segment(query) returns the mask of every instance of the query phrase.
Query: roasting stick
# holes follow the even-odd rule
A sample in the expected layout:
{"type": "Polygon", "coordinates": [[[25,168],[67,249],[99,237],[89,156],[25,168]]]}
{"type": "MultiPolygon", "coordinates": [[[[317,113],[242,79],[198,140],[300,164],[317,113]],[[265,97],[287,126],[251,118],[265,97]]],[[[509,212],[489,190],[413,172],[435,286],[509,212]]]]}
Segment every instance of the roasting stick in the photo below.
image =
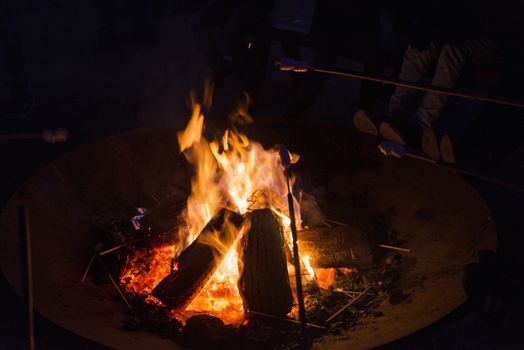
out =
{"type": "Polygon", "coordinates": [[[379,246],[386,249],[394,250],[402,252],[411,252],[411,250],[409,249],[397,247],[388,245],[380,244],[379,246]]]}
{"type": "Polygon", "coordinates": [[[287,197],[288,201],[290,221],[293,243],[293,253],[295,270],[297,293],[297,298],[299,309],[299,318],[301,325],[301,340],[303,349],[307,349],[306,319],[304,300],[302,282],[300,261],[297,234],[293,200],[293,196],[291,192],[289,176],[288,170],[291,164],[291,156],[286,146],[282,144],[279,151],[282,164],[286,178],[288,193],[287,197]]]}
{"type": "Polygon", "coordinates": [[[113,285],[117,291],[119,295],[128,308],[132,310],[132,306],[129,303],[127,299],[121,289],[119,285],[115,280],[100,257],[102,256],[101,249],[104,245],[100,242],[94,246],[93,254],[88,263],[81,279],[82,284],[84,282],[95,260],[97,260],[104,271],[106,275],[113,285]]]}
{"type": "Polygon", "coordinates": [[[340,226],[346,227],[350,227],[350,225],[348,224],[333,220],[329,219],[326,219],[324,220],[326,224],[334,224],[340,226]]]}
{"type": "Polygon", "coordinates": [[[27,303],[27,312],[29,350],[34,350],[35,348],[34,313],[33,311],[34,307],[33,284],[32,267],[32,259],[31,244],[29,224],[28,216],[26,207],[21,206],[18,210],[19,228],[21,247],[21,264],[23,273],[22,280],[23,289],[22,293],[24,298],[27,303]]]}
{"type": "MultiPolygon", "coordinates": [[[[356,295],[361,295],[365,293],[363,292],[353,291],[349,290],[335,289],[332,291],[339,293],[345,294],[345,295],[353,297],[356,295]]],[[[377,294],[369,293],[368,291],[367,295],[375,295],[377,294]]]]}
{"type": "Polygon", "coordinates": [[[465,175],[469,176],[501,186],[506,187],[519,192],[524,192],[524,188],[490,177],[461,168],[449,163],[441,162],[422,156],[408,152],[403,145],[387,141],[382,141],[378,146],[379,151],[386,156],[391,156],[401,159],[399,158],[407,157],[442,166],[452,170],[456,171],[465,175]]]}
{"type": "MultiPolygon", "coordinates": [[[[377,246],[387,249],[394,250],[402,252],[411,252],[411,250],[406,248],[402,248],[394,246],[382,244],[380,244],[377,246]]],[[[333,220],[328,219],[324,219],[325,223],[332,223],[340,226],[347,227],[351,227],[351,225],[341,222],[333,220]]]]}
{"type": "Polygon", "coordinates": [[[89,272],[94,261],[96,257],[97,252],[94,252],[91,257],[85,269],[81,279],[81,283],[83,283],[84,282],[86,277],[89,272]]]}
{"type": "Polygon", "coordinates": [[[69,130],[62,128],[55,129],[45,129],[40,133],[28,133],[8,134],[0,135],[0,141],[30,140],[35,139],[40,139],[47,143],[53,143],[66,142],[69,137],[69,130]]]}
{"type": "Polygon", "coordinates": [[[100,255],[96,253],[96,257],[103,269],[106,274],[124,302],[129,309],[132,309],[132,307],[123,293],[118,284],[114,279],[109,271],[103,262],[100,255]]]}
{"type": "Polygon", "coordinates": [[[103,246],[103,243],[101,242],[96,243],[93,250],[93,253],[85,269],[81,279],[81,283],[83,283],[89,272],[96,258],[96,257],[100,252],[103,246]]]}
{"type": "Polygon", "coordinates": [[[99,252],[99,255],[102,256],[120,249],[135,243],[145,240],[149,238],[149,236],[148,236],[136,239],[134,239],[129,241],[107,249],[99,252]]]}
{"type": "Polygon", "coordinates": [[[417,83],[396,79],[390,79],[371,75],[351,70],[346,70],[337,68],[325,67],[316,67],[310,66],[306,61],[296,61],[291,58],[285,57],[276,63],[277,67],[283,71],[291,71],[299,73],[310,72],[310,71],[325,74],[333,75],[362,80],[370,81],[386,85],[392,85],[417,90],[464,98],[474,100],[522,108],[524,108],[524,101],[521,101],[502,97],[463,91],[439,87],[433,85],[417,83]]]}
{"type": "Polygon", "coordinates": [[[358,295],[354,298],[348,303],[334,314],[326,320],[326,323],[329,323],[340,314],[348,308],[354,303],[368,292],[371,287],[371,285],[370,285],[360,294],[358,295]]]}
{"type": "MultiPolygon", "coordinates": [[[[290,323],[297,324],[302,324],[300,323],[302,322],[291,319],[280,317],[273,315],[261,312],[254,311],[250,311],[247,313],[260,316],[274,319],[290,323]]],[[[322,330],[326,330],[326,327],[310,323],[306,323],[307,327],[314,328],[322,330]]]]}

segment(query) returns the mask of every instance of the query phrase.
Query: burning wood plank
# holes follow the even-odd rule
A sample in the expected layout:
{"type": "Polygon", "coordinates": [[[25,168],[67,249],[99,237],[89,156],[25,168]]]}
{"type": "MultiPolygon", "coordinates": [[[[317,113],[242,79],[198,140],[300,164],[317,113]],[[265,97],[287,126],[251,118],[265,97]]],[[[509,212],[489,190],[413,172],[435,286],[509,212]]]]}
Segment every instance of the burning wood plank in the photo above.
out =
{"type": "Polygon", "coordinates": [[[362,268],[368,267],[373,264],[370,244],[363,233],[359,230],[353,227],[343,226],[314,228],[298,232],[298,241],[301,254],[310,256],[310,265],[315,268],[328,268],[351,267],[356,266],[362,268]]]}
{"type": "Polygon", "coordinates": [[[251,224],[250,229],[244,236],[239,246],[239,263],[240,277],[238,283],[239,291],[243,299],[245,308],[251,312],[260,312],[277,316],[284,316],[291,311],[293,300],[288,273],[284,248],[285,244],[279,223],[270,209],[258,209],[248,214],[251,224]]]}
{"type": "Polygon", "coordinates": [[[204,228],[193,242],[181,253],[176,262],[176,268],[171,274],[166,277],[154,288],[152,295],[166,305],[172,308],[182,310],[196,297],[205,286],[235,241],[243,220],[242,216],[228,209],[222,209],[204,228]]]}

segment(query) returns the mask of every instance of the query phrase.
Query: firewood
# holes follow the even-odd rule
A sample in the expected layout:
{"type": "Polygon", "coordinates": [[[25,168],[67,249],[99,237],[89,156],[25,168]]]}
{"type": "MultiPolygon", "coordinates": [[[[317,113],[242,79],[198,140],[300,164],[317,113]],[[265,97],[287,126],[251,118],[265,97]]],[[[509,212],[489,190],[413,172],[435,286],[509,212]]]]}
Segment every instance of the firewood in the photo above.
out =
{"type": "Polygon", "coordinates": [[[152,295],[166,305],[174,309],[183,310],[200,292],[216,270],[220,263],[235,241],[239,230],[243,220],[242,216],[228,209],[222,209],[204,228],[196,239],[184,250],[180,254],[175,263],[176,268],[171,274],[166,277],[154,288],[152,295]]]}
{"type": "Polygon", "coordinates": [[[241,240],[238,248],[239,252],[239,265],[240,277],[238,283],[239,291],[243,299],[245,309],[251,312],[260,312],[277,316],[284,316],[291,311],[293,300],[287,268],[286,258],[284,251],[285,242],[280,225],[270,209],[259,209],[253,211],[248,215],[251,225],[249,230],[241,240]]]}
{"type": "Polygon", "coordinates": [[[317,268],[358,267],[363,268],[370,267],[373,263],[370,245],[364,234],[359,230],[351,226],[347,227],[341,226],[314,228],[297,232],[298,236],[299,248],[302,256],[310,255],[310,263],[312,267],[317,268]]]}

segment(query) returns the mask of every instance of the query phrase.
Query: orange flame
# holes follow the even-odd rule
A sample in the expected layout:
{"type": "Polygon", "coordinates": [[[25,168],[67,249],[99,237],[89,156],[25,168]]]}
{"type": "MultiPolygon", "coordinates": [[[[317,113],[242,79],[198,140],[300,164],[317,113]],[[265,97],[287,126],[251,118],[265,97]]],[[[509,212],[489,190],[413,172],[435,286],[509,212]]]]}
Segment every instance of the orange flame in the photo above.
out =
{"type": "Polygon", "coordinates": [[[319,287],[323,289],[327,289],[334,284],[335,280],[336,269],[334,268],[320,268],[316,270],[318,283],[319,287]]]}
{"type": "MultiPolygon", "coordinates": [[[[191,118],[185,130],[177,134],[181,151],[195,170],[192,182],[192,191],[187,200],[187,205],[183,215],[185,224],[177,230],[183,244],[157,249],[148,253],[151,257],[144,264],[144,252],[138,252],[136,256],[131,258],[127,268],[120,278],[125,287],[126,291],[145,296],[170,272],[169,263],[173,255],[177,255],[194,240],[205,226],[221,208],[228,207],[242,214],[261,206],[270,208],[280,217],[286,237],[290,237],[290,228],[289,211],[287,207],[287,180],[282,169],[278,149],[266,149],[259,143],[249,140],[246,135],[240,133],[233,129],[226,130],[221,139],[209,142],[203,137],[204,125],[204,117],[199,104],[195,104],[191,118]]],[[[211,279],[200,294],[191,303],[185,311],[203,312],[219,316],[225,321],[233,323],[243,320],[243,303],[236,285],[239,276],[237,251],[233,248],[228,251],[211,279]]],[[[300,213],[299,204],[295,201],[295,217],[300,228],[300,213]]],[[[243,121],[247,120],[246,115],[247,107],[242,110],[243,121]]],[[[298,155],[293,155],[294,161],[298,160],[298,155]]]]}

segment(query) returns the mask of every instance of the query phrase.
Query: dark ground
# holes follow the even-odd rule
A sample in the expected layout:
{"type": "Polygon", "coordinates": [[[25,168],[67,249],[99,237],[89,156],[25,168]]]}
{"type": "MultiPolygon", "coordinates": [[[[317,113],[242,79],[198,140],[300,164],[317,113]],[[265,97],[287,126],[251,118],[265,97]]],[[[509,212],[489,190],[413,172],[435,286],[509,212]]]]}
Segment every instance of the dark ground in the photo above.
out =
{"type": "MultiPolygon", "coordinates": [[[[200,89],[204,80],[209,74],[202,58],[196,51],[187,26],[187,14],[181,12],[158,16],[156,24],[160,34],[158,44],[150,47],[124,45],[106,50],[97,49],[95,37],[96,17],[90,1],[36,0],[15,1],[20,30],[27,57],[27,67],[33,92],[37,100],[33,113],[23,121],[1,121],[0,134],[38,131],[45,127],[67,127],[73,135],[69,143],[60,145],[44,145],[38,141],[13,141],[0,143],[0,153],[4,165],[0,174],[0,200],[3,205],[15,189],[35,171],[62,154],[82,144],[137,128],[162,126],[181,127],[189,114],[186,104],[188,92],[193,89],[200,89]]],[[[380,348],[385,349],[423,348],[428,349],[518,349],[524,346],[522,336],[515,330],[505,334],[500,331],[499,322],[484,318],[472,302],[468,302],[443,320],[410,336],[380,348]]],[[[500,255],[513,264],[524,246],[524,195],[481,182],[471,181],[491,209],[498,228],[500,255]]],[[[304,119],[349,126],[356,105],[359,83],[352,80],[330,79],[322,94],[304,119]]],[[[23,316],[24,310],[18,297],[2,276],[0,282],[0,349],[19,349],[24,339],[23,316]]],[[[273,119],[281,115],[292,85],[289,77],[268,65],[266,78],[254,119],[273,119]]],[[[106,348],[70,333],[38,315],[36,322],[37,347],[41,349],[103,349],[106,348]]],[[[524,187],[524,150],[522,146],[506,156],[490,174],[524,187]]],[[[474,115],[483,105],[463,102],[454,104],[451,116],[474,115]]],[[[458,119],[450,117],[454,132],[460,134],[471,117],[458,119]]],[[[232,80],[219,94],[225,100],[238,85],[232,80]]],[[[275,42],[272,47],[271,60],[281,56],[281,46],[275,42]]],[[[345,59],[339,59],[339,65],[343,67],[357,67],[360,65],[345,59]]],[[[5,68],[0,66],[0,83],[6,80],[5,68]]],[[[0,86],[1,97],[6,95],[5,85],[0,86]]],[[[309,10],[307,4],[301,11],[309,10]]]]}

